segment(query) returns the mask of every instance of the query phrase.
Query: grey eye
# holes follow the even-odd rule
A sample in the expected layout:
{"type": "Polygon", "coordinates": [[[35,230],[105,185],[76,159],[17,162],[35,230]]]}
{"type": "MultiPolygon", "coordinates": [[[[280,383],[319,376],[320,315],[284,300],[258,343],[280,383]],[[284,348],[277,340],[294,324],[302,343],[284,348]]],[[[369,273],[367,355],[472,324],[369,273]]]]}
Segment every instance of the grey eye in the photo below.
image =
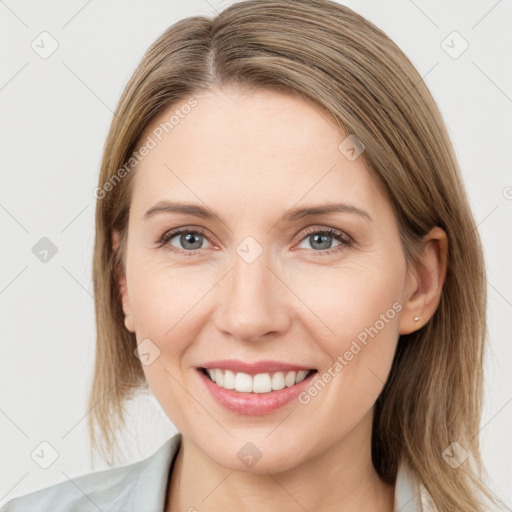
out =
{"type": "MultiPolygon", "coordinates": [[[[332,242],[336,241],[336,237],[329,233],[321,232],[311,234],[305,237],[301,243],[305,241],[310,241],[311,248],[319,250],[324,250],[332,248],[332,242]]],[[[338,246],[342,243],[338,241],[338,246]]]]}
{"type": "Polygon", "coordinates": [[[202,248],[201,246],[205,238],[201,233],[192,231],[183,231],[183,232],[175,234],[169,239],[169,243],[173,246],[179,249],[190,250],[197,250],[202,248]],[[172,240],[178,238],[181,247],[171,242],[172,240]]]}

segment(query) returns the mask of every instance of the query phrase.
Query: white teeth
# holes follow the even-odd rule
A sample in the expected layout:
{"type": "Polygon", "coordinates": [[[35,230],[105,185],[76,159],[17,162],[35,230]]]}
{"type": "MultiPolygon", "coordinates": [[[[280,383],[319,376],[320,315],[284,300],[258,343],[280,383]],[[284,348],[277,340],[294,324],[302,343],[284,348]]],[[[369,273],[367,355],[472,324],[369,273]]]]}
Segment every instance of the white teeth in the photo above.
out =
{"type": "Polygon", "coordinates": [[[285,386],[284,373],[282,372],[276,372],[272,377],[271,386],[273,390],[279,390],[284,388],[285,386]]]}
{"type": "Polygon", "coordinates": [[[268,373],[262,373],[254,375],[250,375],[242,372],[234,372],[230,370],[214,369],[207,369],[208,374],[212,380],[220,387],[231,390],[234,389],[239,392],[267,393],[279,390],[285,387],[290,387],[303,381],[311,371],[305,370],[284,372],[280,371],[272,374],[268,373]]]}
{"type": "Polygon", "coordinates": [[[235,389],[235,373],[229,370],[226,370],[224,374],[224,378],[223,387],[226,389],[235,389]]]}
{"type": "MultiPolygon", "coordinates": [[[[237,372],[235,379],[235,387],[236,391],[243,392],[252,392],[252,379],[250,375],[242,372],[237,372]]],[[[218,371],[220,370],[215,370],[218,371]]]]}
{"type": "Polygon", "coordinates": [[[302,370],[297,373],[296,382],[297,383],[298,383],[304,380],[306,377],[308,373],[308,371],[306,370],[302,370]]]}
{"type": "Polygon", "coordinates": [[[294,371],[292,371],[287,373],[284,380],[287,387],[289,387],[293,386],[296,382],[296,372],[294,371]]]}
{"type": "Polygon", "coordinates": [[[219,369],[215,369],[215,381],[218,385],[222,387],[223,385],[224,376],[222,370],[219,369]]]}
{"type": "Polygon", "coordinates": [[[267,393],[272,390],[271,385],[271,377],[267,372],[262,374],[258,374],[253,377],[252,390],[255,393],[267,393]]]}

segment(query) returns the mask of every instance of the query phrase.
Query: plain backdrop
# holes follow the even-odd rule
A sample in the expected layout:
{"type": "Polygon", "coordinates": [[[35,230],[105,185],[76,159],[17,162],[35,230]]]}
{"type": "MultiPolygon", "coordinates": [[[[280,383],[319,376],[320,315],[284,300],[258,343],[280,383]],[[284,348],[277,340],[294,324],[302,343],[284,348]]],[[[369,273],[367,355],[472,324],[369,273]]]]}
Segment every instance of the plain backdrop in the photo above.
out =
{"type": "MultiPolygon", "coordinates": [[[[91,191],[96,187],[102,149],[114,108],[124,87],[147,47],[169,26],[185,17],[200,14],[210,16],[230,3],[210,0],[178,1],[51,0],[47,2],[0,0],[1,39],[0,96],[0,156],[1,168],[0,209],[1,242],[0,261],[0,504],[28,492],[107,466],[99,461],[91,465],[86,427],[87,403],[94,358],[95,331],[91,272],[95,200],[91,191]],[[46,470],[36,463],[35,452],[56,453],[56,461],[46,470]],[[46,263],[36,256],[41,243],[49,250],[46,263]]],[[[481,434],[483,456],[491,476],[490,489],[510,506],[512,502],[511,474],[512,374],[511,322],[512,310],[511,248],[512,182],[511,130],[512,112],[512,3],[508,0],[449,1],[415,0],[385,1],[343,2],[383,29],[408,55],[426,81],[441,109],[457,153],[486,254],[489,292],[489,349],[486,365],[486,392],[481,434]]],[[[121,463],[130,463],[148,456],[176,431],[153,397],[143,395],[130,405],[121,463]]]]}

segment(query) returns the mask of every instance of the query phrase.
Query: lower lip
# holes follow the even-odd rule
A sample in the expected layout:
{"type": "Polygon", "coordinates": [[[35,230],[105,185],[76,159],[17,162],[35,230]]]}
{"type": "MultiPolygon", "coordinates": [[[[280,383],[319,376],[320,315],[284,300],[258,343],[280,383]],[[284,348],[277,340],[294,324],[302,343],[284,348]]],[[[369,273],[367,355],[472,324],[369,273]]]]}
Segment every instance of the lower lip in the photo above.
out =
{"type": "Polygon", "coordinates": [[[271,413],[295,399],[303,390],[309,386],[313,378],[317,372],[312,373],[299,383],[289,387],[267,393],[255,393],[239,392],[235,390],[228,390],[219,386],[210,379],[199,369],[197,369],[200,377],[213,397],[219,404],[232,411],[243,414],[254,416],[259,416],[271,413]]]}

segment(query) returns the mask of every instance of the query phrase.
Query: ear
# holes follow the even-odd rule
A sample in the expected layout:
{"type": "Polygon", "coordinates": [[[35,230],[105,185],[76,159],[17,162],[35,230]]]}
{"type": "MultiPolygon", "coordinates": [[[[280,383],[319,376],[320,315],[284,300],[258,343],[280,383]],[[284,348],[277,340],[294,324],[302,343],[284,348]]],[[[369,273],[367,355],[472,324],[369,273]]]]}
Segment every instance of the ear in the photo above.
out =
{"type": "Polygon", "coordinates": [[[417,330],[427,323],[434,314],[439,304],[447,270],[448,244],[448,238],[445,231],[439,227],[435,227],[424,237],[418,264],[410,270],[407,280],[404,304],[401,316],[399,330],[400,334],[408,334],[417,330]],[[419,320],[415,321],[416,316],[419,320]]]}
{"type": "MultiPolygon", "coordinates": [[[[130,303],[128,295],[126,280],[126,276],[124,270],[121,265],[117,273],[117,284],[122,302],[123,310],[125,314],[125,325],[127,329],[131,332],[135,332],[132,315],[130,303]]],[[[112,247],[115,253],[118,249],[120,240],[119,231],[113,231],[112,238],[112,247]]]]}

